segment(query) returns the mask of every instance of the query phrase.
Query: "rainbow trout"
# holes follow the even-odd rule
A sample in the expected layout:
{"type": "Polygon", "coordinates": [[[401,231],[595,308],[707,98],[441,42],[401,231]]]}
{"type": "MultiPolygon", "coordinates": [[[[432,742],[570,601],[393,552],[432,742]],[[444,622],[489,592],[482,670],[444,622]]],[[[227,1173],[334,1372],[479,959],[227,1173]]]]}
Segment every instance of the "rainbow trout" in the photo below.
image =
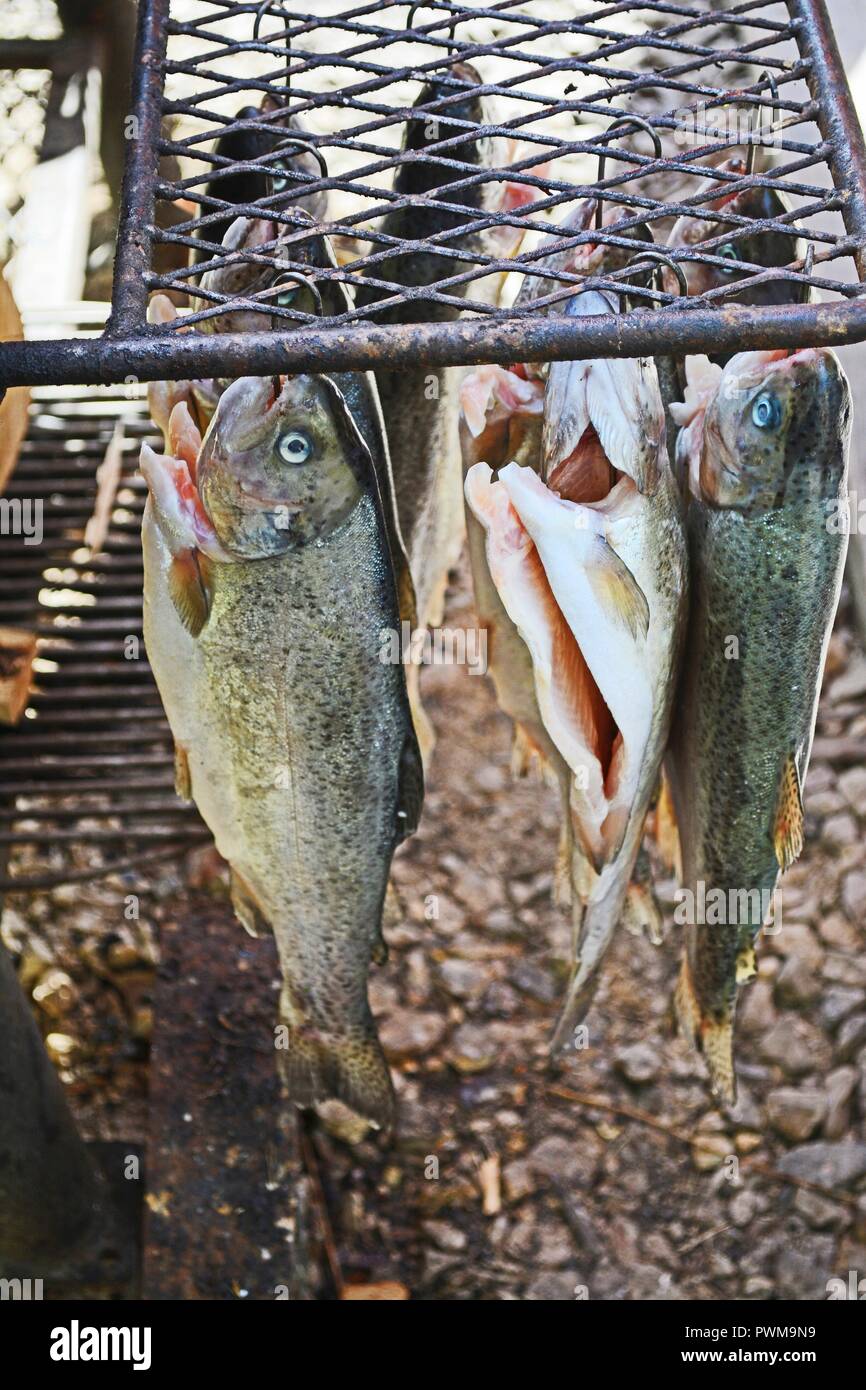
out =
{"type": "MultiPolygon", "coordinates": [[[[570,882],[575,943],[575,970],[552,1042],[554,1052],[566,1047],[591,1001],[604,951],[621,917],[668,734],[686,604],[687,574],[681,507],[667,455],[663,410],[655,367],[649,359],[551,363],[543,405],[542,474],[513,462],[500,469],[497,481],[485,461],[473,464],[466,477],[466,500],[484,534],[484,571],[529,657],[504,678],[509,712],[522,723],[524,738],[551,768],[563,791],[565,876],[570,882]]],[[[565,313],[578,316],[617,312],[612,297],[589,290],[570,299],[565,313]]],[[[488,642],[498,674],[501,614],[495,612],[488,642]]],[[[509,660],[515,640],[507,626],[509,644],[501,655],[509,660]]]]}
{"type": "MultiPolygon", "coordinates": [[[[446,304],[424,297],[423,288],[467,270],[476,254],[504,258],[515,253],[523,234],[520,227],[503,223],[483,229],[473,228],[473,221],[487,215],[514,212],[538,195],[532,186],[499,177],[454,190],[451,185],[484,169],[507,167],[513,157],[514,142],[498,136],[474,135],[460,121],[479,126],[496,122],[489,96],[477,93],[482,81],[472,64],[458,61],[442,77],[425,85],[414,104],[419,115],[407,121],[402,152],[417,155],[436,142],[467,137],[443,151],[440,158],[464,164],[462,171],[434,158],[412,158],[398,168],[393,191],[412,201],[385,216],[380,229],[389,236],[423,242],[438,236],[444,249],[395,253],[369,268],[357,286],[357,305],[370,308],[397,292],[373,283],[375,279],[420,292],[397,306],[384,307],[371,314],[375,322],[400,323],[458,318],[463,297],[492,303],[498,294],[499,278],[492,276],[443,291],[459,302],[446,304]],[[462,100],[439,105],[465,88],[462,100]]],[[[399,519],[417,599],[418,622],[423,627],[441,622],[448,572],[459,559],[463,534],[458,418],[460,369],[420,368],[376,369],[376,379],[387,429],[399,519]]],[[[418,697],[418,667],[408,668],[413,709],[425,758],[433,747],[434,735],[418,697]]]]}
{"type": "Polygon", "coordinates": [[[686,402],[674,410],[683,427],[679,448],[690,491],[687,523],[692,573],[690,620],[668,763],[682,850],[686,945],[675,1002],[683,1032],[704,1054],[716,1092],[730,1102],[734,1097],[733,1028],[738,987],[755,974],[755,942],[768,913],[779,876],[799,855],[803,842],[802,790],[809,760],[825,656],[838,601],[847,543],[847,529],[831,524],[831,513],[847,514],[846,478],[851,402],[846,378],[833,352],[811,349],[798,352],[754,352],[735,356],[722,371],[702,359],[688,359],[690,385],[686,402]]]}
{"type": "Polygon", "coordinates": [[[336,1097],[378,1126],[389,1127],[394,1110],[391,1083],[367,1000],[368,965],[382,952],[381,917],[392,854],[418,822],[424,782],[407,699],[403,666],[381,660],[381,633],[400,630],[400,613],[387,516],[388,475],[343,392],[327,375],[281,379],[239,378],[223,392],[203,441],[184,400],[172,408],[165,456],[143,446],[141,467],[150,489],[143,525],[146,646],[175,740],[179,791],[193,798],[231,869],[232,901],[239,919],[254,934],[266,926],[275,935],[284,981],[279,1016],[286,1038],[278,1053],[291,1098],[301,1106],[336,1097]]]}

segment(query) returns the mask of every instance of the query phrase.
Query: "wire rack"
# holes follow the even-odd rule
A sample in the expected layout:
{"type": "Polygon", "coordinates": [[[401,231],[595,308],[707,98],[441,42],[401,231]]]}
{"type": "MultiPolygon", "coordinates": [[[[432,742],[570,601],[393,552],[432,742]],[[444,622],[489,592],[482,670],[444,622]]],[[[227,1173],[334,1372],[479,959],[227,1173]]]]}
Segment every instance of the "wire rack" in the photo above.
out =
{"type": "Polygon", "coordinates": [[[676,352],[847,342],[866,337],[866,150],[823,0],[605,3],[601,0],[507,0],[469,6],[434,0],[425,5],[317,3],[315,9],[225,0],[141,0],[128,155],[118,235],[112,316],[101,340],[6,345],[0,357],[4,380],[81,382],[285,371],[649,353],[661,342],[676,352]],[[571,322],[557,309],[577,284],[629,288],[628,311],[609,320],[571,322]],[[660,276],[637,275],[633,254],[636,235],[676,263],[660,276]],[[147,304],[154,291],[167,292],[182,311],[172,324],[147,325],[147,304]],[[265,227],[254,245],[222,246],[225,229],[239,215],[265,227]],[[593,247],[617,252],[592,274],[593,247]],[[601,198],[601,213],[581,216],[581,199],[601,198]]]}
{"type": "Polygon", "coordinates": [[[120,871],[149,860],[168,857],[210,838],[192,806],[179,801],[174,792],[172,740],[143,648],[140,526],[146,488],[136,468],[141,441],[153,432],[143,402],[128,401],[122,391],[85,392],[44,388],[35,394],[28,436],[4,496],[6,507],[27,506],[29,524],[6,537],[0,554],[0,625],[32,631],[38,638],[33,687],[21,725],[0,732],[0,870],[8,858],[9,872],[0,873],[0,890],[43,888],[120,871]],[[108,504],[105,534],[96,549],[87,544],[86,533],[99,493],[98,472],[121,421],[120,472],[108,504]]]}

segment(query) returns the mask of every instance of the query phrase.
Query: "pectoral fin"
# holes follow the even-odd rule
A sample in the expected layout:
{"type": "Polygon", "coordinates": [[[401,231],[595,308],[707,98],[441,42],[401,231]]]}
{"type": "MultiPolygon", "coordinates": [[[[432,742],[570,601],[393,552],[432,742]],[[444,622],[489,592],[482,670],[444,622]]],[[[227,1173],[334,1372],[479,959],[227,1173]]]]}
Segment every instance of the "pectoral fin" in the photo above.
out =
{"type": "Polygon", "coordinates": [[[182,624],[194,637],[199,636],[207,621],[210,610],[210,595],[206,577],[206,567],[201,563],[202,559],[196,550],[190,549],[174,554],[169,568],[168,581],[169,594],[182,624]]]}
{"type": "Polygon", "coordinates": [[[181,798],[188,801],[192,800],[192,794],[191,777],[187,750],[181,745],[175,742],[174,749],[174,770],[176,794],[181,798]]]}
{"type": "Polygon", "coordinates": [[[783,769],[773,835],[776,857],[781,869],[785,872],[796,860],[802,851],[804,843],[804,815],[799,775],[794,754],[789,754],[783,769]]]}
{"type": "Polygon", "coordinates": [[[645,595],[629,569],[603,537],[597,534],[593,542],[596,549],[596,563],[586,566],[586,573],[596,597],[607,615],[627,628],[634,640],[646,640],[649,624],[649,608],[645,595]]]}

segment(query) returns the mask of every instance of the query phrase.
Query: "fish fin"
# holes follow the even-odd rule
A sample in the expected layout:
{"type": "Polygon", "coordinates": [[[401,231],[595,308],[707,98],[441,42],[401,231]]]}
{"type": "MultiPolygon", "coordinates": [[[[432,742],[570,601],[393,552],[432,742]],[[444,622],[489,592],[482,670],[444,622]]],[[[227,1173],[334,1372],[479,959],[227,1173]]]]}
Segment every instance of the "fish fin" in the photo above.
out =
{"type": "Polygon", "coordinates": [[[804,843],[804,816],[799,775],[795,756],[789,753],[783,769],[773,834],[773,840],[777,861],[784,872],[796,861],[802,851],[804,843]]]}
{"type": "Polygon", "coordinates": [[[659,793],[655,809],[654,836],[663,865],[681,881],[683,876],[680,838],[674,805],[672,789],[669,777],[663,767],[661,774],[659,793]]]}
{"type": "Polygon", "coordinates": [[[561,827],[554,874],[553,899],[555,905],[562,908],[571,907],[573,894],[571,866],[573,844],[569,826],[565,818],[561,827]]]}
{"type": "Polygon", "coordinates": [[[272,935],[272,927],[253,888],[247,879],[235,869],[230,868],[230,892],[233,909],[239,921],[250,936],[256,938],[272,935]]]}
{"type": "Polygon", "coordinates": [[[192,791],[191,776],[189,766],[188,752],[184,746],[175,741],[174,748],[174,777],[176,794],[182,799],[188,801],[192,801],[192,791]]]}
{"type": "Polygon", "coordinates": [[[684,956],[674,998],[676,1019],[684,1036],[704,1057],[714,1092],[719,1098],[732,1106],[736,1101],[736,1081],[733,1056],[733,1016],[729,1015],[717,1020],[704,1014],[697,997],[687,958],[684,956]]]}
{"type": "Polygon", "coordinates": [[[420,688],[420,667],[412,661],[406,668],[406,684],[412,722],[417,740],[423,768],[429,766],[436,741],[435,729],[422,702],[420,688]]]}
{"type": "Polygon", "coordinates": [[[382,1130],[389,1131],[394,1123],[395,1101],[389,1070],[370,1014],[365,1024],[341,1036],[317,1034],[306,1028],[287,1025],[288,1036],[286,1048],[278,1050],[280,1070],[290,1098],[298,1107],[307,1108],[328,1100],[338,1100],[382,1130]]]}
{"type": "Polygon", "coordinates": [[[575,1032],[586,1016],[592,1003],[597,987],[599,978],[598,969],[586,973],[578,959],[569,987],[565,1002],[556,1023],[549,1045],[550,1054],[554,1057],[568,1050],[573,1041],[575,1032]]]}
{"type": "Polygon", "coordinates": [[[633,881],[628,888],[623,909],[622,924],[630,934],[648,940],[655,946],[661,945],[663,940],[663,918],[651,883],[633,881]]]}
{"type": "Polygon", "coordinates": [[[603,537],[599,535],[594,540],[598,563],[586,566],[586,575],[598,600],[605,612],[626,627],[634,639],[646,639],[649,625],[649,607],[646,597],[629,569],[603,537]]]}
{"type": "Polygon", "coordinates": [[[210,610],[210,597],[203,578],[198,553],[191,548],[173,556],[169,570],[168,581],[169,594],[182,624],[195,637],[199,636],[208,619],[210,610]]]}
{"type": "Polygon", "coordinates": [[[424,774],[422,760],[416,737],[413,730],[406,736],[400,758],[397,812],[397,825],[398,843],[414,833],[419,823],[424,797],[424,774]]]}

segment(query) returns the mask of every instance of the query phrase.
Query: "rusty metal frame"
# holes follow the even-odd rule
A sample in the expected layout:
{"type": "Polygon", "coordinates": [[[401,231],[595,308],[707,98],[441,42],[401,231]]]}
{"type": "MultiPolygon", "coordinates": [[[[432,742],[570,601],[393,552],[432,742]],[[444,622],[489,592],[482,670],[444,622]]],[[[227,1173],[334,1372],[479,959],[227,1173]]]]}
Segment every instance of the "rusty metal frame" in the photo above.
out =
{"type": "MultiPolygon", "coordinates": [[[[838,290],[843,297],[833,302],[744,308],[717,291],[686,302],[656,290],[637,291],[656,307],[653,315],[637,309],[609,321],[495,310],[449,322],[380,323],[367,311],[355,310],[338,321],[319,323],[290,311],[284,330],[237,334],[180,333],[145,323],[149,292],[167,283],[150,269],[155,241],[172,240],[154,226],[157,197],[169,195],[158,178],[158,153],[171,145],[161,135],[167,43],[171,27],[170,0],[140,0],[132,111],[139,126],[127,159],[118,234],[112,314],[102,338],[0,344],[0,384],[81,384],[203,376],[425,364],[437,365],[649,354],[663,345],[676,354],[778,346],[838,345],[866,339],[866,301],[862,284],[846,286],[821,277],[796,264],[776,274],[803,284],[838,290]]],[[[796,39],[801,61],[793,76],[806,78],[813,101],[799,119],[816,121],[823,142],[818,151],[831,170],[835,186],[818,210],[839,210],[847,232],[827,254],[853,256],[861,283],[866,280],[866,147],[823,0],[786,0],[790,21],[783,36],[796,39]]],[[[457,48],[470,59],[497,46],[456,44],[448,30],[461,8],[447,0],[433,0],[427,8],[436,19],[417,25],[412,36],[440,43],[442,57],[395,73],[397,77],[422,75],[442,67],[457,48]]],[[[655,0],[644,7],[682,18],[650,46],[671,49],[672,73],[687,73],[679,88],[696,94],[704,90],[675,59],[706,52],[687,38],[697,10],[655,0]]],[[[616,191],[638,170],[681,168],[684,157],[656,160],[628,151],[632,172],[616,173],[604,180],[605,199],[633,203],[649,217],[694,210],[697,199],[665,206],[616,191]]],[[[373,22],[380,11],[394,8],[395,0],[376,0],[346,12],[345,27],[370,38],[351,53],[374,50],[386,32],[407,39],[406,31],[386,30],[373,22]]],[[[508,170],[549,195],[534,206],[544,209],[593,191],[532,173],[537,154],[508,170]]],[[[454,273],[431,298],[445,304],[458,302],[447,291],[508,264],[495,261],[466,270],[456,255],[454,273]]],[[[757,0],[739,0],[732,14],[778,34],[757,0]]],[[[760,177],[725,175],[729,190],[774,181],[773,170],[760,177]]],[[[786,100],[768,99],[759,84],[748,97],[755,107],[786,110],[786,100]]],[[[305,70],[292,49],[273,46],[289,74],[305,70]]],[[[792,170],[816,164],[814,149],[790,141],[785,149],[808,151],[792,170]]],[[[544,24],[544,31],[590,31],[586,22],[544,24]]],[[[606,149],[603,140],[569,142],[568,152],[606,149]]],[[[292,36],[310,31],[314,17],[296,14],[292,36]]],[[[353,58],[346,64],[358,71],[377,71],[372,63],[353,58]]],[[[320,178],[309,185],[311,190],[337,185],[340,180],[320,178]]],[[[595,68],[571,58],[562,62],[562,69],[595,68]]],[[[501,14],[508,6],[501,1],[476,14],[501,14]]],[[[374,234],[373,265],[385,255],[374,234]]],[[[718,91],[709,106],[730,100],[730,92],[718,91]]],[[[598,112],[599,102],[573,103],[574,107],[598,112]]],[[[376,90],[377,78],[351,88],[376,90]]],[[[334,269],[323,276],[346,280],[348,274],[334,269]]],[[[670,131],[676,120],[661,118],[656,124],[670,131]]],[[[438,159],[448,163],[449,149],[436,147],[438,159]]],[[[514,20],[537,22],[520,10],[514,20]]],[[[603,14],[627,8],[611,3],[603,14]]],[[[230,7],[254,13],[254,4],[230,7]]],[[[301,97],[298,109],[317,104],[301,97]]],[[[371,101],[363,110],[386,110],[371,101]]],[[[193,245],[191,236],[172,238],[193,245]]],[[[379,124],[394,121],[393,110],[379,124]]]]}

